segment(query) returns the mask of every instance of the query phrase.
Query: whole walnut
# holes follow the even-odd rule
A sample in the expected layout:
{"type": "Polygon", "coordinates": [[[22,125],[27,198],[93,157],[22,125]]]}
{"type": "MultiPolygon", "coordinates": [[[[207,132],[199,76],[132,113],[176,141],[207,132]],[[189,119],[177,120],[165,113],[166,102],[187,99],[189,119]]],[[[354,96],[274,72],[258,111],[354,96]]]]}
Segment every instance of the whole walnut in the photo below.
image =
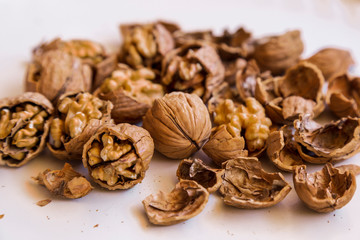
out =
{"type": "Polygon", "coordinates": [[[200,149],[209,138],[211,131],[211,120],[207,108],[199,97],[194,94],[190,94],[179,92],[173,92],[161,98],[156,99],[151,109],[148,110],[143,120],[143,127],[150,132],[155,144],[155,149],[169,158],[174,159],[182,159],[187,158],[200,149]]]}

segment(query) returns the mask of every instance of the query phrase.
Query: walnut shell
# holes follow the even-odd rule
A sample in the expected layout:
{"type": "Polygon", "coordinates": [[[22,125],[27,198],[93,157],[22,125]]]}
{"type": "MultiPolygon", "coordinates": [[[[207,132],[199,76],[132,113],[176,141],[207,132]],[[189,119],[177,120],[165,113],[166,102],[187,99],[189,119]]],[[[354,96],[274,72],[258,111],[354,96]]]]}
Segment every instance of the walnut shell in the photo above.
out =
{"type": "Polygon", "coordinates": [[[6,165],[12,167],[18,167],[22,166],[34,158],[42,152],[45,146],[54,109],[50,101],[46,97],[39,93],[31,92],[27,92],[16,97],[6,98],[1,99],[0,102],[1,117],[0,122],[0,165],[6,165]],[[34,139],[35,141],[31,143],[34,139]]]}
{"type": "Polygon", "coordinates": [[[322,170],[309,174],[306,171],[306,165],[296,167],[293,176],[294,185],[296,192],[305,205],[314,211],[326,213],[327,212],[331,212],[344,206],[352,199],[356,189],[356,181],[355,176],[352,171],[345,170],[334,167],[329,163],[327,163],[322,170]]]}
{"type": "Polygon", "coordinates": [[[162,98],[156,99],[151,109],[146,114],[143,120],[143,127],[148,130],[154,141],[156,150],[171,159],[182,159],[187,158],[200,149],[209,138],[211,131],[211,123],[209,114],[206,107],[200,98],[196,95],[179,92],[172,92],[174,93],[167,94],[162,98]]]}
{"type": "Polygon", "coordinates": [[[236,207],[250,209],[263,208],[272,206],[284,199],[291,189],[290,185],[285,180],[281,173],[270,173],[266,172],[262,169],[261,164],[255,157],[245,157],[243,158],[232,159],[223,163],[223,168],[225,168],[225,173],[223,176],[223,182],[219,190],[223,198],[225,204],[236,207]]]}
{"type": "Polygon", "coordinates": [[[84,146],[83,151],[82,159],[84,167],[88,169],[89,174],[94,181],[101,186],[109,190],[128,189],[134,186],[142,181],[148,168],[154,152],[154,143],[149,133],[143,128],[125,123],[116,125],[106,124],[99,128],[87,142],[84,146]]]}
{"type": "Polygon", "coordinates": [[[160,191],[160,192],[154,195],[149,196],[143,200],[143,203],[145,210],[150,222],[157,225],[171,225],[179,223],[189,219],[199,214],[203,210],[205,206],[208,201],[209,194],[207,190],[199,184],[194,181],[190,180],[180,180],[172,191],[171,193],[166,194],[160,191]]]}

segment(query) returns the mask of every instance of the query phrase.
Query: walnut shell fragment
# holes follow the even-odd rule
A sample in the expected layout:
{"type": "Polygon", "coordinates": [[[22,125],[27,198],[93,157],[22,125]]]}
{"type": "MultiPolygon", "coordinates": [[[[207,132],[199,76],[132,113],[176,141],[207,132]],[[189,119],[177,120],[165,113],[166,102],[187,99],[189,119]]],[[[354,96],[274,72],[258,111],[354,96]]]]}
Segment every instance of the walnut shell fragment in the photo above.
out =
{"type": "Polygon", "coordinates": [[[318,164],[333,161],[343,160],[349,158],[357,153],[360,149],[360,119],[356,118],[343,118],[335,122],[334,121],[322,126],[310,119],[308,115],[294,121],[295,132],[294,136],[295,140],[298,144],[298,151],[303,159],[309,162],[318,164]]]}
{"type": "Polygon", "coordinates": [[[6,165],[12,167],[19,167],[25,164],[42,152],[45,146],[54,109],[52,105],[48,99],[40,93],[27,92],[19,96],[0,99],[0,165],[6,165]]]}
{"type": "Polygon", "coordinates": [[[223,198],[225,204],[236,207],[241,208],[253,209],[260,208],[270,207],[278,203],[285,198],[291,189],[290,185],[285,180],[281,173],[270,173],[266,172],[262,169],[261,164],[256,158],[253,157],[232,159],[222,164],[225,171],[223,178],[223,182],[219,190],[223,198]]]}
{"type": "Polygon", "coordinates": [[[83,164],[88,170],[89,174],[93,180],[101,186],[110,190],[125,189],[129,189],[142,181],[149,166],[154,150],[154,143],[149,133],[143,128],[125,123],[114,125],[107,124],[98,129],[84,146],[83,153],[83,164]]]}
{"type": "Polygon", "coordinates": [[[103,100],[111,101],[114,106],[112,110],[111,115],[115,122],[116,123],[126,122],[131,123],[135,123],[141,121],[141,119],[152,105],[154,100],[163,96],[164,94],[163,87],[159,84],[153,83],[152,81],[155,77],[155,73],[151,70],[146,68],[142,68],[135,70],[124,64],[119,64],[116,70],[113,72],[111,77],[105,79],[101,86],[93,94],[103,100]]]}
{"type": "Polygon", "coordinates": [[[217,191],[221,184],[222,180],[221,176],[223,175],[224,171],[223,169],[218,169],[212,168],[204,164],[202,160],[198,159],[185,159],[180,162],[177,171],[177,176],[179,180],[183,179],[184,180],[193,180],[204,187],[209,193],[213,193],[213,192],[217,191]]]}
{"type": "Polygon", "coordinates": [[[209,194],[207,190],[199,184],[194,181],[190,180],[180,180],[180,182],[176,184],[175,188],[170,193],[166,194],[160,191],[159,193],[149,196],[143,200],[143,203],[145,210],[150,222],[157,225],[171,225],[179,223],[189,219],[199,214],[203,210],[205,206],[208,201],[209,194]]]}
{"type": "Polygon", "coordinates": [[[49,141],[47,145],[52,154],[59,159],[64,160],[80,160],[82,155],[84,145],[100,126],[104,124],[112,121],[110,117],[111,110],[113,106],[111,102],[101,100],[89,93],[70,93],[65,94],[60,97],[56,108],[55,115],[50,127],[49,141]]]}
{"type": "Polygon", "coordinates": [[[193,93],[201,97],[206,102],[210,97],[215,88],[223,82],[225,71],[224,67],[215,49],[211,46],[207,44],[198,42],[200,43],[187,44],[168,53],[164,58],[162,64],[162,83],[167,86],[169,91],[181,91],[189,93],[193,93]]]}
{"type": "Polygon", "coordinates": [[[194,94],[190,94],[179,92],[173,92],[155,100],[152,108],[148,110],[143,120],[143,127],[148,130],[154,140],[156,150],[171,159],[182,159],[187,158],[200,149],[209,138],[211,131],[211,122],[209,114],[206,107],[200,98],[194,94]]]}
{"type": "Polygon", "coordinates": [[[309,174],[306,171],[306,165],[296,167],[293,176],[294,185],[296,192],[301,200],[303,201],[306,206],[315,211],[323,213],[331,212],[337,209],[344,207],[352,198],[356,189],[356,182],[355,175],[352,171],[339,169],[333,166],[329,163],[327,163],[322,170],[309,174]]]}
{"type": "Polygon", "coordinates": [[[53,194],[65,197],[65,198],[74,199],[80,198],[86,196],[93,188],[88,180],[79,173],[74,170],[70,164],[66,163],[65,164],[62,170],[52,170],[48,169],[43,172],[39,173],[37,177],[33,178],[38,184],[43,185],[53,194]]]}

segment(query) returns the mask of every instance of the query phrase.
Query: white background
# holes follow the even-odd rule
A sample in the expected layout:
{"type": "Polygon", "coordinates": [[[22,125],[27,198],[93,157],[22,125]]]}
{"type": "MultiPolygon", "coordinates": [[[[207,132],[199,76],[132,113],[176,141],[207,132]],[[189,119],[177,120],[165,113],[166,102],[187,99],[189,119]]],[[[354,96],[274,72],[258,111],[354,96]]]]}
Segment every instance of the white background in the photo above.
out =
{"type": "MultiPolygon", "coordinates": [[[[218,194],[211,195],[208,204],[202,213],[189,221],[174,226],[159,227],[149,224],[143,210],[141,202],[146,196],[159,190],[170,191],[177,182],[175,175],[178,162],[166,159],[157,154],[153,159],[144,181],[130,190],[111,192],[97,188],[86,197],[76,200],[67,200],[53,197],[43,188],[33,183],[30,177],[47,168],[61,168],[63,164],[46,152],[18,170],[0,166],[0,214],[6,214],[0,221],[0,240],[17,239],[313,239],[317,238],[338,239],[359,239],[360,193],[358,189],[350,203],[342,209],[328,214],[318,214],[307,209],[299,200],[294,190],[279,204],[271,208],[259,210],[243,210],[225,206],[218,194]],[[34,203],[47,198],[54,199],[50,204],[42,208],[34,203]]],[[[281,33],[289,29],[301,29],[306,48],[303,57],[308,57],[321,47],[336,46],[351,49],[356,62],[360,62],[360,1],[352,0],[337,1],[333,0],[294,1],[284,0],[271,1],[265,0],[241,1],[184,1],[40,1],[0,1],[0,97],[13,96],[22,93],[26,63],[30,60],[31,49],[43,40],[50,40],[58,36],[66,39],[77,38],[87,38],[101,42],[111,51],[116,51],[121,41],[118,29],[119,23],[149,21],[160,19],[177,21],[184,29],[191,30],[212,28],[219,34],[225,27],[234,30],[238,26],[243,25],[257,37],[273,33],[281,33]]],[[[360,156],[355,156],[344,163],[359,162],[360,156]]],[[[80,163],[74,163],[76,170],[86,173],[80,163]]],[[[269,164],[264,162],[265,167],[270,170],[276,170],[269,164]]],[[[291,182],[291,174],[284,174],[287,179],[291,182]]],[[[359,65],[352,72],[359,74],[359,65]]],[[[310,170],[319,169],[319,166],[311,166],[310,170]]]]}

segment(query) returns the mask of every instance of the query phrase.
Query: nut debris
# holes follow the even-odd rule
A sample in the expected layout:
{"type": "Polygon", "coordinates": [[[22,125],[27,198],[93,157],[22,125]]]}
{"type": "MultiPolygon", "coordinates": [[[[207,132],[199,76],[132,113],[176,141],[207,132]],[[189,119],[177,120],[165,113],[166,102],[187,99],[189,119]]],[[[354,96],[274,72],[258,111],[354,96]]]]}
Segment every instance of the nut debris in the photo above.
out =
{"type": "Polygon", "coordinates": [[[41,200],[36,203],[38,206],[43,207],[49,204],[52,200],[50,199],[43,199],[45,200],[41,200]]]}

